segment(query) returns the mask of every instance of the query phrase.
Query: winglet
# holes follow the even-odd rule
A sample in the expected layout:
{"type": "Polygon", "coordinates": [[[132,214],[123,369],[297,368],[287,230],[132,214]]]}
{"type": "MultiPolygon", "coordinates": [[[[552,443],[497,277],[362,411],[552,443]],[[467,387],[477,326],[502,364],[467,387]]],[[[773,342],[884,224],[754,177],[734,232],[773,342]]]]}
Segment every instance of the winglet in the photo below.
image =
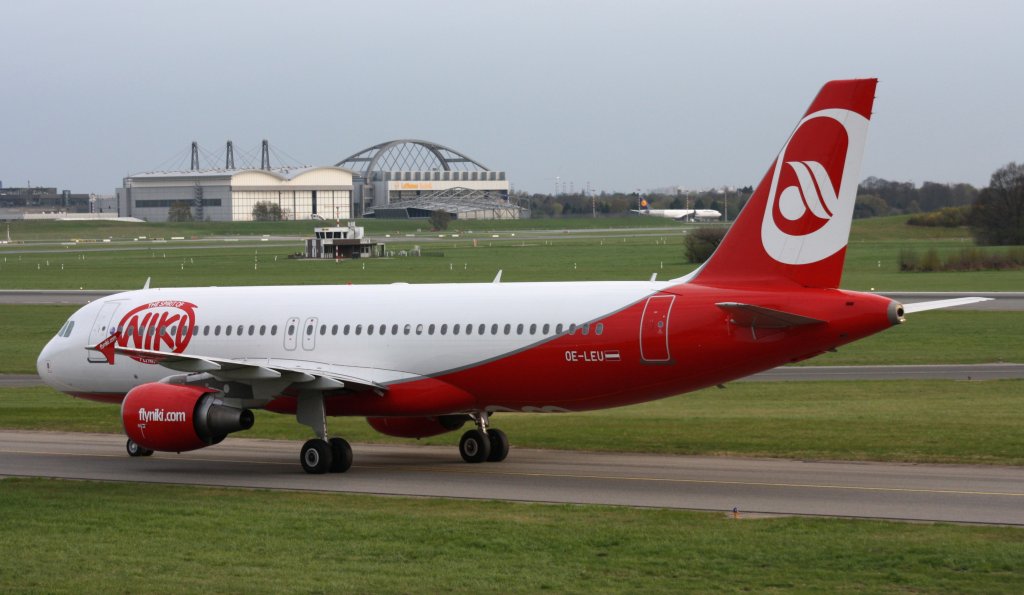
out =
{"type": "Polygon", "coordinates": [[[107,360],[108,364],[113,365],[114,363],[115,351],[117,335],[113,334],[94,346],[87,347],[88,350],[97,351],[101,353],[107,360]]]}
{"type": "Polygon", "coordinates": [[[501,282],[502,272],[504,271],[500,270],[499,270],[496,275],[493,281],[491,282],[496,284],[501,282]]]}
{"type": "Polygon", "coordinates": [[[152,277],[147,277],[147,278],[142,289],[144,289],[145,290],[150,288],[151,278],[152,277]]]}

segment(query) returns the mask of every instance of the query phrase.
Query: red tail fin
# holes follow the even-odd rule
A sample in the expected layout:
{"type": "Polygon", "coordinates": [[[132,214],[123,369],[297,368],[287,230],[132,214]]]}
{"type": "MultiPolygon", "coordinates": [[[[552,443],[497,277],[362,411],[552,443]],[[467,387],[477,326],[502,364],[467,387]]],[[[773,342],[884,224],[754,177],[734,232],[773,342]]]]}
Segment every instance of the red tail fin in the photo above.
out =
{"type": "Polygon", "coordinates": [[[718,249],[692,280],[693,283],[727,286],[752,286],[790,284],[811,287],[835,288],[839,285],[860,176],[860,167],[877,79],[830,81],[821,89],[718,249]]]}

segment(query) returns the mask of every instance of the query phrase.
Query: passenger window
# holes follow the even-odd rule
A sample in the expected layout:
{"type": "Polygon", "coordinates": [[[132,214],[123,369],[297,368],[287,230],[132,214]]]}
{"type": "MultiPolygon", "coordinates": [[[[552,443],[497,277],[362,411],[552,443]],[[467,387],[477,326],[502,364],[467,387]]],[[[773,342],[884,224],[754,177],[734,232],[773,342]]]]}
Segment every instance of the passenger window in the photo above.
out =
{"type": "Polygon", "coordinates": [[[577,327],[575,323],[571,323],[569,326],[568,330],[568,334],[573,335],[575,334],[577,327]]]}
{"type": "Polygon", "coordinates": [[[471,324],[467,324],[466,327],[466,334],[468,335],[472,335],[473,333],[473,325],[471,324]]]}
{"type": "Polygon", "coordinates": [[[563,331],[563,326],[560,322],[559,324],[557,324],[555,332],[557,333],[555,334],[561,334],[563,331]]]}
{"type": "Polygon", "coordinates": [[[343,334],[347,336],[350,332],[350,325],[346,324],[343,329],[343,334]]]}
{"type": "Polygon", "coordinates": [[[208,336],[210,331],[210,327],[209,325],[205,325],[203,329],[203,334],[204,336],[208,336]]]}
{"type": "Polygon", "coordinates": [[[287,331],[287,335],[292,337],[295,333],[296,328],[294,324],[290,324],[288,327],[287,331]]]}
{"type": "MultiPolygon", "coordinates": [[[[481,335],[485,334],[485,324],[481,323],[478,327],[478,332],[477,334],[481,335]]],[[[495,333],[496,331],[496,324],[495,326],[495,333]]]]}
{"type": "Polygon", "coordinates": [[[409,324],[405,324],[404,327],[404,333],[405,335],[409,335],[411,330],[411,325],[409,324]]]}
{"type": "Polygon", "coordinates": [[[498,333],[498,324],[492,324],[491,330],[491,334],[493,335],[497,335],[498,333]]]}
{"type": "Polygon", "coordinates": [[[214,328],[214,334],[215,336],[219,336],[220,335],[221,327],[220,325],[216,325],[214,328]]]}
{"type": "Polygon", "coordinates": [[[277,325],[273,325],[271,328],[271,334],[272,336],[276,336],[277,328],[278,328],[277,325]]]}
{"type": "Polygon", "coordinates": [[[369,335],[373,335],[374,333],[374,325],[370,324],[372,325],[367,325],[367,334],[369,335]]]}
{"type": "Polygon", "coordinates": [[[332,335],[336,335],[338,334],[339,326],[336,324],[332,326],[331,333],[332,335]]]}
{"type": "Polygon", "coordinates": [[[264,336],[266,332],[266,325],[261,325],[259,329],[259,334],[260,336],[264,336]]]}
{"type": "Polygon", "coordinates": [[[176,334],[177,327],[176,326],[171,326],[168,332],[171,336],[175,336],[176,334]]]}
{"type": "Polygon", "coordinates": [[[524,330],[524,325],[521,323],[517,325],[517,333],[518,335],[522,335],[524,330]]]}
{"type": "Polygon", "coordinates": [[[362,331],[362,325],[356,325],[355,328],[355,335],[360,335],[362,331]]]}
{"type": "Polygon", "coordinates": [[[393,324],[391,330],[391,334],[397,336],[399,333],[399,327],[397,324],[393,324]]]}
{"type": "Polygon", "coordinates": [[[595,327],[595,334],[598,335],[602,335],[603,333],[604,327],[603,323],[598,323],[595,327]]]}
{"type": "Polygon", "coordinates": [[[429,335],[433,335],[435,331],[435,324],[430,324],[428,328],[428,333],[429,335]]]}
{"type": "Polygon", "coordinates": [[[237,335],[240,336],[243,334],[243,325],[238,325],[237,330],[237,335]]]}
{"type": "Polygon", "coordinates": [[[460,331],[460,324],[455,324],[452,329],[453,335],[458,335],[460,331]]]}
{"type": "Polygon", "coordinates": [[[322,324],[320,328],[320,335],[323,336],[326,334],[327,329],[327,325],[326,324],[322,324]]]}
{"type": "Polygon", "coordinates": [[[421,335],[423,331],[423,324],[417,324],[416,329],[416,333],[417,335],[421,335]]]}
{"type": "Polygon", "coordinates": [[[442,335],[446,335],[447,333],[447,328],[448,330],[447,324],[442,324],[440,328],[440,334],[442,335]]]}
{"type": "Polygon", "coordinates": [[[505,335],[509,335],[511,331],[511,325],[506,323],[504,326],[504,333],[505,335]]]}
{"type": "Polygon", "coordinates": [[[248,331],[248,335],[253,336],[255,333],[255,325],[250,325],[248,331]]]}
{"type": "Polygon", "coordinates": [[[228,324],[225,328],[225,335],[227,336],[231,336],[232,332],[232,327],[229,325],[228,324]]]}
{"type": "Polygon", "coordinates": [[[380,335],[386,335],[387,333],[387,325],[385,324],[380,324],[378,330],[380,335]]]}
{"type": "Polygon", "coordinates": [[[589,335],[590,331],[590,325],[589,323],[582,325],[582,335],[587,336],[585,335],[589,335]]]}
{"type": "Polygon", "coordinates": [[[529,331],[531,335],[537,334],[536,333],[537,329],[537,325],[534,323],[535,324],[531,324],[530,327],[529,331]]]}
{"type": "Polygon", "coordinates": [[[306,333],[307,337],[312,335],[314,330],[314,326],[311,324],[307,326],[306,333]]]}
{"type": "Polygon", "coordinates": [[[192,336],[198,336],[199,332],[199,327],[197,326],[193,326],[192,329],[192,336]]]}

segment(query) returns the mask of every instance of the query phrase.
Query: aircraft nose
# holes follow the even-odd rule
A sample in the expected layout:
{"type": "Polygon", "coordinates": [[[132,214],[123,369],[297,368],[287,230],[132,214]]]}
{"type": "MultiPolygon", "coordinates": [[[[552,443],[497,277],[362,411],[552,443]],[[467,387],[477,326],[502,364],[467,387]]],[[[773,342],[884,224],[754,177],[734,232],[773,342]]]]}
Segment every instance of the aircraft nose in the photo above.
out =
{"type": "Polygon", "coordinates": [[[49,342],[42,350],[39,355],[36,362],[37,372],[39,376],[46,384],[59,390],[62,390],[62,384],[57,369],[60,358],[58,353],[59,349],[55,339],[49,342]]]}

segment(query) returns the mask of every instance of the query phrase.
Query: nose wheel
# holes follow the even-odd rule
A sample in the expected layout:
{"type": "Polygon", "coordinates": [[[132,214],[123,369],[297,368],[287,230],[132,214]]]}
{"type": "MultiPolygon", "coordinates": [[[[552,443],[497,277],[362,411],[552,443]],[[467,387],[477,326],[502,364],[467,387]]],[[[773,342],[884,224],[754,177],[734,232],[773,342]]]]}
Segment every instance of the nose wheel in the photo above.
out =
{"type": "Polygon", "coordinates": [[[126,451],[130,457],[146,457],[150,456],[155,452],[151,449],[144,448],[133,440],[129,438],[126,443],[126,451]]]}
{"type": "Polygon", "coordinates": [[[466,463],[501,462],[507,458],[509,451],[509,442],[506,434],[501,430],[494,428],[489,428],[489,413],[471,414],[478,427],[464,433],[460,440],[459,449],[460,455],[466,463]]]}

